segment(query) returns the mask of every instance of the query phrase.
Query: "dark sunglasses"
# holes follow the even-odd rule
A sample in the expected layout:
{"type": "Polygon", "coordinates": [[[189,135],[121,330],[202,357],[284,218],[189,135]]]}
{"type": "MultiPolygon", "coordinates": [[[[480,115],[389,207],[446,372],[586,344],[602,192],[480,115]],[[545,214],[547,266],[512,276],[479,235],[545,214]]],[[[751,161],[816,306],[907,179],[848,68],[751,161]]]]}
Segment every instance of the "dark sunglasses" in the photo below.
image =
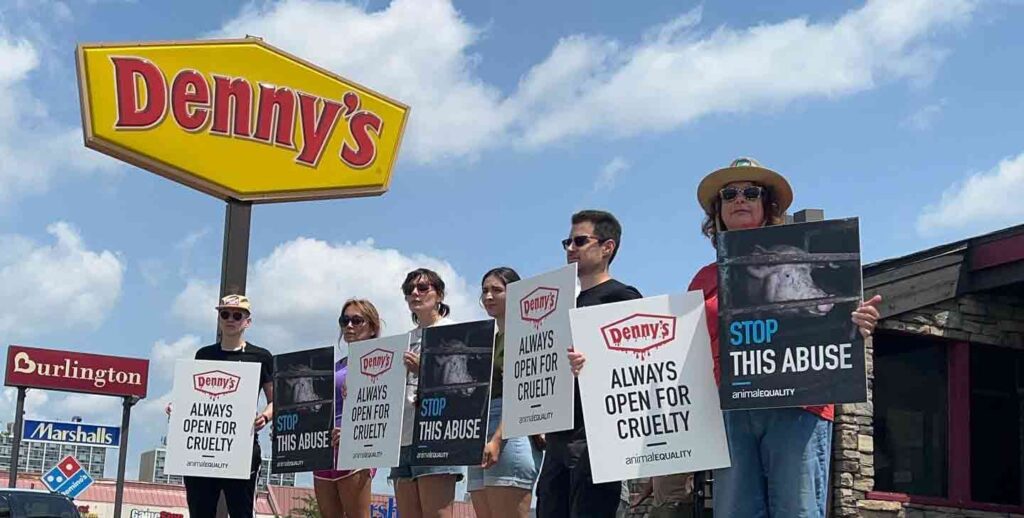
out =
{"type": "Polygon", "coordinates": [[[720,197],[726,202],[734,200],[738,195],[742,194],[746,200],[751,201],[757,200],[764,194],[764,188],[759,186],[748,186],[743,188],[727,187],[720,190],[720,197]]]}
{"type": "Polygon", "coordinates": [[[348,327],[349,324],[351,324],[355,327],[359,327],[366,324],[367,320],[360,316],[350,316],[344,315],[339,318],[339,323],[342,328],[348,327]]]}
{"type": "Polygon", "coordinates": [[[574,245],[576,248],[580,248],[587,244],[592,239],[596,240],[600,243],[608,240],[606,239],[602,239],[596,236],[588,235],[580,235],[570,238],[562,239],[561,243],[565,251],[569,249],[570,245],[574,245]]]}
{"type": "Polygon", "coordinates": [[[410,295],[415,292],[424,293],[424,294],[428,293],[432,289],[432,285],[428,283],[422,282],[403,287],[403,291],[406,296],[410,295]]]}
{"type": "Polygon", "coordinates": [[[225,310],[221,310],[219,315],[222,320],[227,320],[232,319],[236,321],[240,321],[248,317],[247,315],[241,312],[232,312],[225,310]]]}

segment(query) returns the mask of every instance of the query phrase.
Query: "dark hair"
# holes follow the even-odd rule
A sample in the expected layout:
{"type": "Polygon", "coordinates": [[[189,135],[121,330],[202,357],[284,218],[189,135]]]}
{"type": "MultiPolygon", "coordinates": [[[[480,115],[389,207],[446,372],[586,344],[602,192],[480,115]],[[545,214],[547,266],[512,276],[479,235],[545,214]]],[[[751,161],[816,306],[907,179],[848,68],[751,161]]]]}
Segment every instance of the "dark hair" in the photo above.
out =
{"type": "Polygon", "coordinates": [[[372,334],[371,338],[378,338],[382,327],[382,320],[377,309],[369,300],[363,299],[349,299],[342,305],[341,316],[343,316],[347,308],[352,306],[367,319],[367,323],[371,327],[372,334]]]}
{"type": "MultiPolygon", "coordinates": [[[[438,306],[438,311],[440,316],[444,317],[450,314],[450,307],[443,302],[445,294],[445,283],[437,273],[432,270],[425,268],[418,268],[408,273],[405,280],[402,285],[403,293],[409,293],[416,280],[422,277],[432,286],[442,300],[438,306]]],[[[419,324],[417,315],[412,312],[412,319],[415,324],[419,324]]]]}
{"type": "Polygon", "coordinates": [[[504,267],[497,267],[490,270],[484,274],[481,280],[481,286],[488,278],[493,276],[497,278],[506,286],[510,283],[519,281],[521,278],[517,272],[512,268],[502,266],[504,267]]]}
{"type": "Polygon", "coordinates": [[[586,222],[590,222],[594,227],[594,235],[602,241],[610,240],[614,241],[615,245],[609,260],[609,265],[613,261],[621,245],[622,227],[618,220],[609,212],[597,210],[582,210],[572,215],[571,222],[574,225],[586,222]]]}
{"type": "MultiPolygon", "coordinates": [[[[721,211],[722,201],[720,196],[716,194],[714,200],[712,201],[710,211],[706,212],[701,228],[702,234],[710,239],[713,246],[717,247],[717,235],[719,228],[727,230],[725,223],[721,218],[721,211]]],[[[771,188],[755,183],[753,184],[762,187],[763,191],[761,202],[764,209],[765,220],[765,226],[781,225],[786,221],[783,214],[774,198],[774,194],[771,188]]]]}

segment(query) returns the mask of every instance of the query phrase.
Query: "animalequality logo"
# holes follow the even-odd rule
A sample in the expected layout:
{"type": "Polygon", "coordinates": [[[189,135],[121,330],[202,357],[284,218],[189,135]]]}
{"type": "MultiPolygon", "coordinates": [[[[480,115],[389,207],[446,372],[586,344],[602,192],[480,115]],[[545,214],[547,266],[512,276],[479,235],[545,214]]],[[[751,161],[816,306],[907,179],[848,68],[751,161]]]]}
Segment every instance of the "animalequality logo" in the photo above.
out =
{"type": "Polygon", "coordinates": [[[194,390],[206,394],[214,399],[227,394],[233,393],[238,389],[240,377],[220,370],[215,370],[193,375],[194,386],[194,390]]]}
{"type": "Polygon", "coordinates": [[[559,289],[547,287],[538,287],[520,300],[520,305],[521,319],[539,326],[544,319],[555,311],[558,301],[559,289]]]}
{"type": "Polygon", "coordinates": [[[378,377],[389,371],[393,365],[394,354],[392,352],[377,348],[360,357],[360,369],[361,373],[369,377],[375,383],[378,377]]]}
{"type": "Polygon", "coordinates": [[[637,313],[601,327],[601,332],[607,347],[610,350],[629,352],[644,360],[651,351],[674,340],[676,333],[676,316],[637,313]]]}

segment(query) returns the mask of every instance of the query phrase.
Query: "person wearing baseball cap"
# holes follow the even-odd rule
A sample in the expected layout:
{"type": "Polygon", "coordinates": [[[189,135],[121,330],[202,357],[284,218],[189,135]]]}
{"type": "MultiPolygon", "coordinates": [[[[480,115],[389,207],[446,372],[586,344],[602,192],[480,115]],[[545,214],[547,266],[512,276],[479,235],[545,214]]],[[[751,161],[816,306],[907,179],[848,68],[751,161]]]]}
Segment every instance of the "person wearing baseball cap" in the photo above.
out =
{"type": "MultiPolygon", "coordinates": [[[[714,515],[735,518],[758,517],[825,517],[834,408],[832,404],[814,407],[725,411],[724,418],[731,459],[731,467],[714,471],[714,515]]],[[[793,190],[786,178],[751,158],[743,157],[707,175],[697,187],[697,201],[705,213],[701,231],[716,246],[719,232],[785,224],[785,212],[793,202],[793,190]]],[[[700,290],[704,293],[707,324],[710,336],[716,382],[720,383],[718,321],[718,266],[714,262],[700,269],[689,285],[689,290],[700,290]]],[[[870,336],[879,317],[877,306],[882,300],[878,295],[861,305],[850,315],[865,338],[870,336]]]]}
{"type": "Polygon", "coordinates": [[[254,417],[255,432],[250,475],[248,479],[231,479],[185,476],[184,481],[190,516],[196,518],[215,518],[217,511],[219,496],[223,493],[228,512],[231,518],[252,518],[261,461],[261,451],[258,440],[259,431],[273,420],[273,356],[269,351],[246,341],[243,335],[252,323],[252,306],[250,300],[243,294],[230,294],[221,298],[215,308],[218,315],[218,327],[220,331],[220,342],[200,348],[195,355],[196,360],[253,362],[261,365],[259,384],[266,398],[266,407],[254,417]]]}

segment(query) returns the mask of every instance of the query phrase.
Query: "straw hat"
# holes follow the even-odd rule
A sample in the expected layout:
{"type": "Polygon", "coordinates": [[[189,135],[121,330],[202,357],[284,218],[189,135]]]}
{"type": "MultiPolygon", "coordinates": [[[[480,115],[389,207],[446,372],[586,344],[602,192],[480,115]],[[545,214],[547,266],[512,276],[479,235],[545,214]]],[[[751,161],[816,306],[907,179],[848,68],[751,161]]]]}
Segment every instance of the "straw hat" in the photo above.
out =
{"type": "Polygon", "coordinates": [[[791,204],[793,199],[792,187],[782,175],[764,167],[754,159],[746,157],[742,157],[735,160],[727,167],[719,169],[709,174],[700,182],[697,192],[698,201],[706,212],[711,212],[713,202],[719,195],[719,191],[730,183],[746,181],[762,185],[770,190],[774,201],[778,206],[781,214],[785,212],[791,204]]]}

